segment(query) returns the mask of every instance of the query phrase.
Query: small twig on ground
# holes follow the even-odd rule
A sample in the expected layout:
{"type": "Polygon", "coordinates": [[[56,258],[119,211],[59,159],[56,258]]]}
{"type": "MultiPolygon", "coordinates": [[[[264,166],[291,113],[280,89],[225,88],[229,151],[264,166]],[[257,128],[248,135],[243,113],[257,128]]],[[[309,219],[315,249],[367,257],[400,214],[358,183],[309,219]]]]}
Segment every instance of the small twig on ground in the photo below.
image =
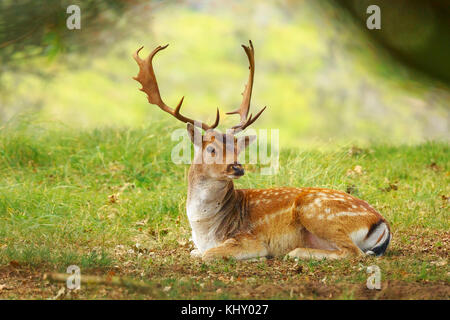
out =
{"type": "MultiPolygon", "coordinates": [[[[81,284],[90,285],[106,285],[121,286],[129,288],[138,291],[151,292],[155,292],[155,288],[144,282],[132,279],[115,276],[103,276],[85,275],[81,275],[81,284]]],[[[70,276],[69,274],[59,273],[46,273],[43,278],[52,282],[66,282],[68,277],[70,276]]]]}

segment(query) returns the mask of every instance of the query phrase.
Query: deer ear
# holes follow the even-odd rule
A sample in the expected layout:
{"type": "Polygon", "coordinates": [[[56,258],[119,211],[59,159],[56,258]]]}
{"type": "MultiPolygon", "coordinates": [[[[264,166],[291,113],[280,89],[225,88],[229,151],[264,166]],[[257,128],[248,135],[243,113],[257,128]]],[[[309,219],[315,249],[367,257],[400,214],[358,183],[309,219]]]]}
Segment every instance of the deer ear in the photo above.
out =
{"type": "Polygon", "coordinates": [[[248,136],[240,137],[238,140],[237,152],[239,153],[247,148],[250,144],[256,140],[257,136],[255,135],[250,135],[248,136]]]}
{"type": "Polygon", "coordinates": [[[195,146],[201,146],[202,140],[202,135],[200,131],[195,128],[195,126],[190,123],[187,123],[187,131],[190,139],[195,146]]]}

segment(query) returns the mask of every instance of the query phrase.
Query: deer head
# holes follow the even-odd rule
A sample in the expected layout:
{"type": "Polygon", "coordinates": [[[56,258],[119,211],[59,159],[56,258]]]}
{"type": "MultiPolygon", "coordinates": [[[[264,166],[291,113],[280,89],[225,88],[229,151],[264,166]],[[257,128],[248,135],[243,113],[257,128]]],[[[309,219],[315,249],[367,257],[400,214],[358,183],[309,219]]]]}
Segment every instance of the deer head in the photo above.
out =
{"type": "Polygon", "coordinates": [[[238,138],[234,135],[244,130],[257,120],[266,107],[260,110],[255,116],[249,115],[255,67],[254,56],[254,49],[251,41],[249,41],[250,46],[242,45],[249,61],[249,78],[243,93],[243,97],[241,105],[238,109],[227,114],[240,114],[240,123],[229,129],[224,134],[214,129],[219,125],[220,115],[217,108],[215,122],[211,125],[185,117],[180,112],[184,97],[181,98],[178,104],[174,109],[166,105],[161,98],[157,82],[152,63],[153,57],[160,51],[166,48],[169,45],[159,46],[153,50],[145,60],[139,58],[139,53],[143,47],[136,51],[133,56],[139,67],[139,72],[137,76],[133,78],[142,85],[141,91],[145,92],[148,98],[148,102],[157,106],[177,119],[187,124],[187,130],[190,138],[194,146],[194,159],[192,167],[198,174],[216,179],[233,179],[241,177],[244,173],[244,169],[237,159],[240,152],[244,150],[249,144],[255,140],[256,136],[243,136],[238,138]],[[198,130],[196,128],[203,130],[205,134],[198,130]]]}

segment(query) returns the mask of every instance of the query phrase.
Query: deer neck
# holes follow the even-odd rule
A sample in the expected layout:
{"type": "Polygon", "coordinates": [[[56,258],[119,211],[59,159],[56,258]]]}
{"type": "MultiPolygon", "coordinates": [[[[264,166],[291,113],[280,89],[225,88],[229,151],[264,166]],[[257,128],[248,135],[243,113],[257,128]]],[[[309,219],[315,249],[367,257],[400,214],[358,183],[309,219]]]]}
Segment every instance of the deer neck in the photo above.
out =
{"type": "Polygon", "coordinates": [[[219,180],[196,174],[194,169],[189,171],[189,178],[187,202],[187,214],[192,230],[192,238],[198,250],[202,253],[208,249],[214,247],[243,228],[245,224],[244,212],[246,212],[243,198],[243,192],[240,190],[235,190],[234,185],[232,180],[219,180]]]}

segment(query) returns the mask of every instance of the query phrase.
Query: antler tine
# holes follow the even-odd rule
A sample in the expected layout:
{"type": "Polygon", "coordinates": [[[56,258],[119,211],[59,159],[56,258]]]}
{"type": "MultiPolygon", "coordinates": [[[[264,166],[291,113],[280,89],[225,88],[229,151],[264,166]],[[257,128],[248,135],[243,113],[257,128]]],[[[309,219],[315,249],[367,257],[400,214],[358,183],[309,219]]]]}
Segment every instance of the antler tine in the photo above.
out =
{"type": "Polygon", "coordinates": [[[216,120],[215,121],[210,127],[210,129],[213,129],[217,127],[219,123],[220,117],[219,108],[217,108],[216,116],[216,120]]]}
{"type": "Polygon", "coordinates": [[[240,123],[237,125],[232,127],[232,131],[235,133],[243,130],[255,122],[265,109],[265,107],[258,112],[254,118],[252,118],[252,114],[248,117],[250,106],[252,91],[255,68],[254,51],[253,45],[251,40],[248,41],[250,46],[242,45],[242,46],[248,58],[249,62],[249,77],[243,93],[242,92],[243,98],[240,108],[236,110],[231,112],[227,112],[228,115],[233,114],[240,114],[240,123]]]}
{"type": "Polygon", "coordinates": [[[235,126],[231,127],[234,131],[236,133],[245,129],[255,122],[266,108],[268,106],[266,106],[260,110],[253,119],[252,117],[252,113],[245,122],[244,124],[239,124],[235,126]]]}
{"type": "Polygon", "coordinates": [[[214,124],[210,126],[204,123],[193,120],[182,115],[180,111],[184,98],[183,96],[175,109],[168,107],[163,101],[160,95],[159,89],[152,64],[153,57],[160,51],[167,48],[168,44],[164,46],[159,46],[153,50],[145,60],[144,60],[139,57],[139,53],[144,47],[139,48],[133,55],[134,60],[136,61],[139,67],[139,72],[137,76],[132,78],[139,82],[142,86],[141,90],[147,94],[148,102],[159,106],[164,111],[170,114],[179,120],[185,123],[190,123],[199,127],[206,131],[212,129],[216,128],[219,122],[220,118],[219,110],[217,108],[216,119],[214,124]]]}

